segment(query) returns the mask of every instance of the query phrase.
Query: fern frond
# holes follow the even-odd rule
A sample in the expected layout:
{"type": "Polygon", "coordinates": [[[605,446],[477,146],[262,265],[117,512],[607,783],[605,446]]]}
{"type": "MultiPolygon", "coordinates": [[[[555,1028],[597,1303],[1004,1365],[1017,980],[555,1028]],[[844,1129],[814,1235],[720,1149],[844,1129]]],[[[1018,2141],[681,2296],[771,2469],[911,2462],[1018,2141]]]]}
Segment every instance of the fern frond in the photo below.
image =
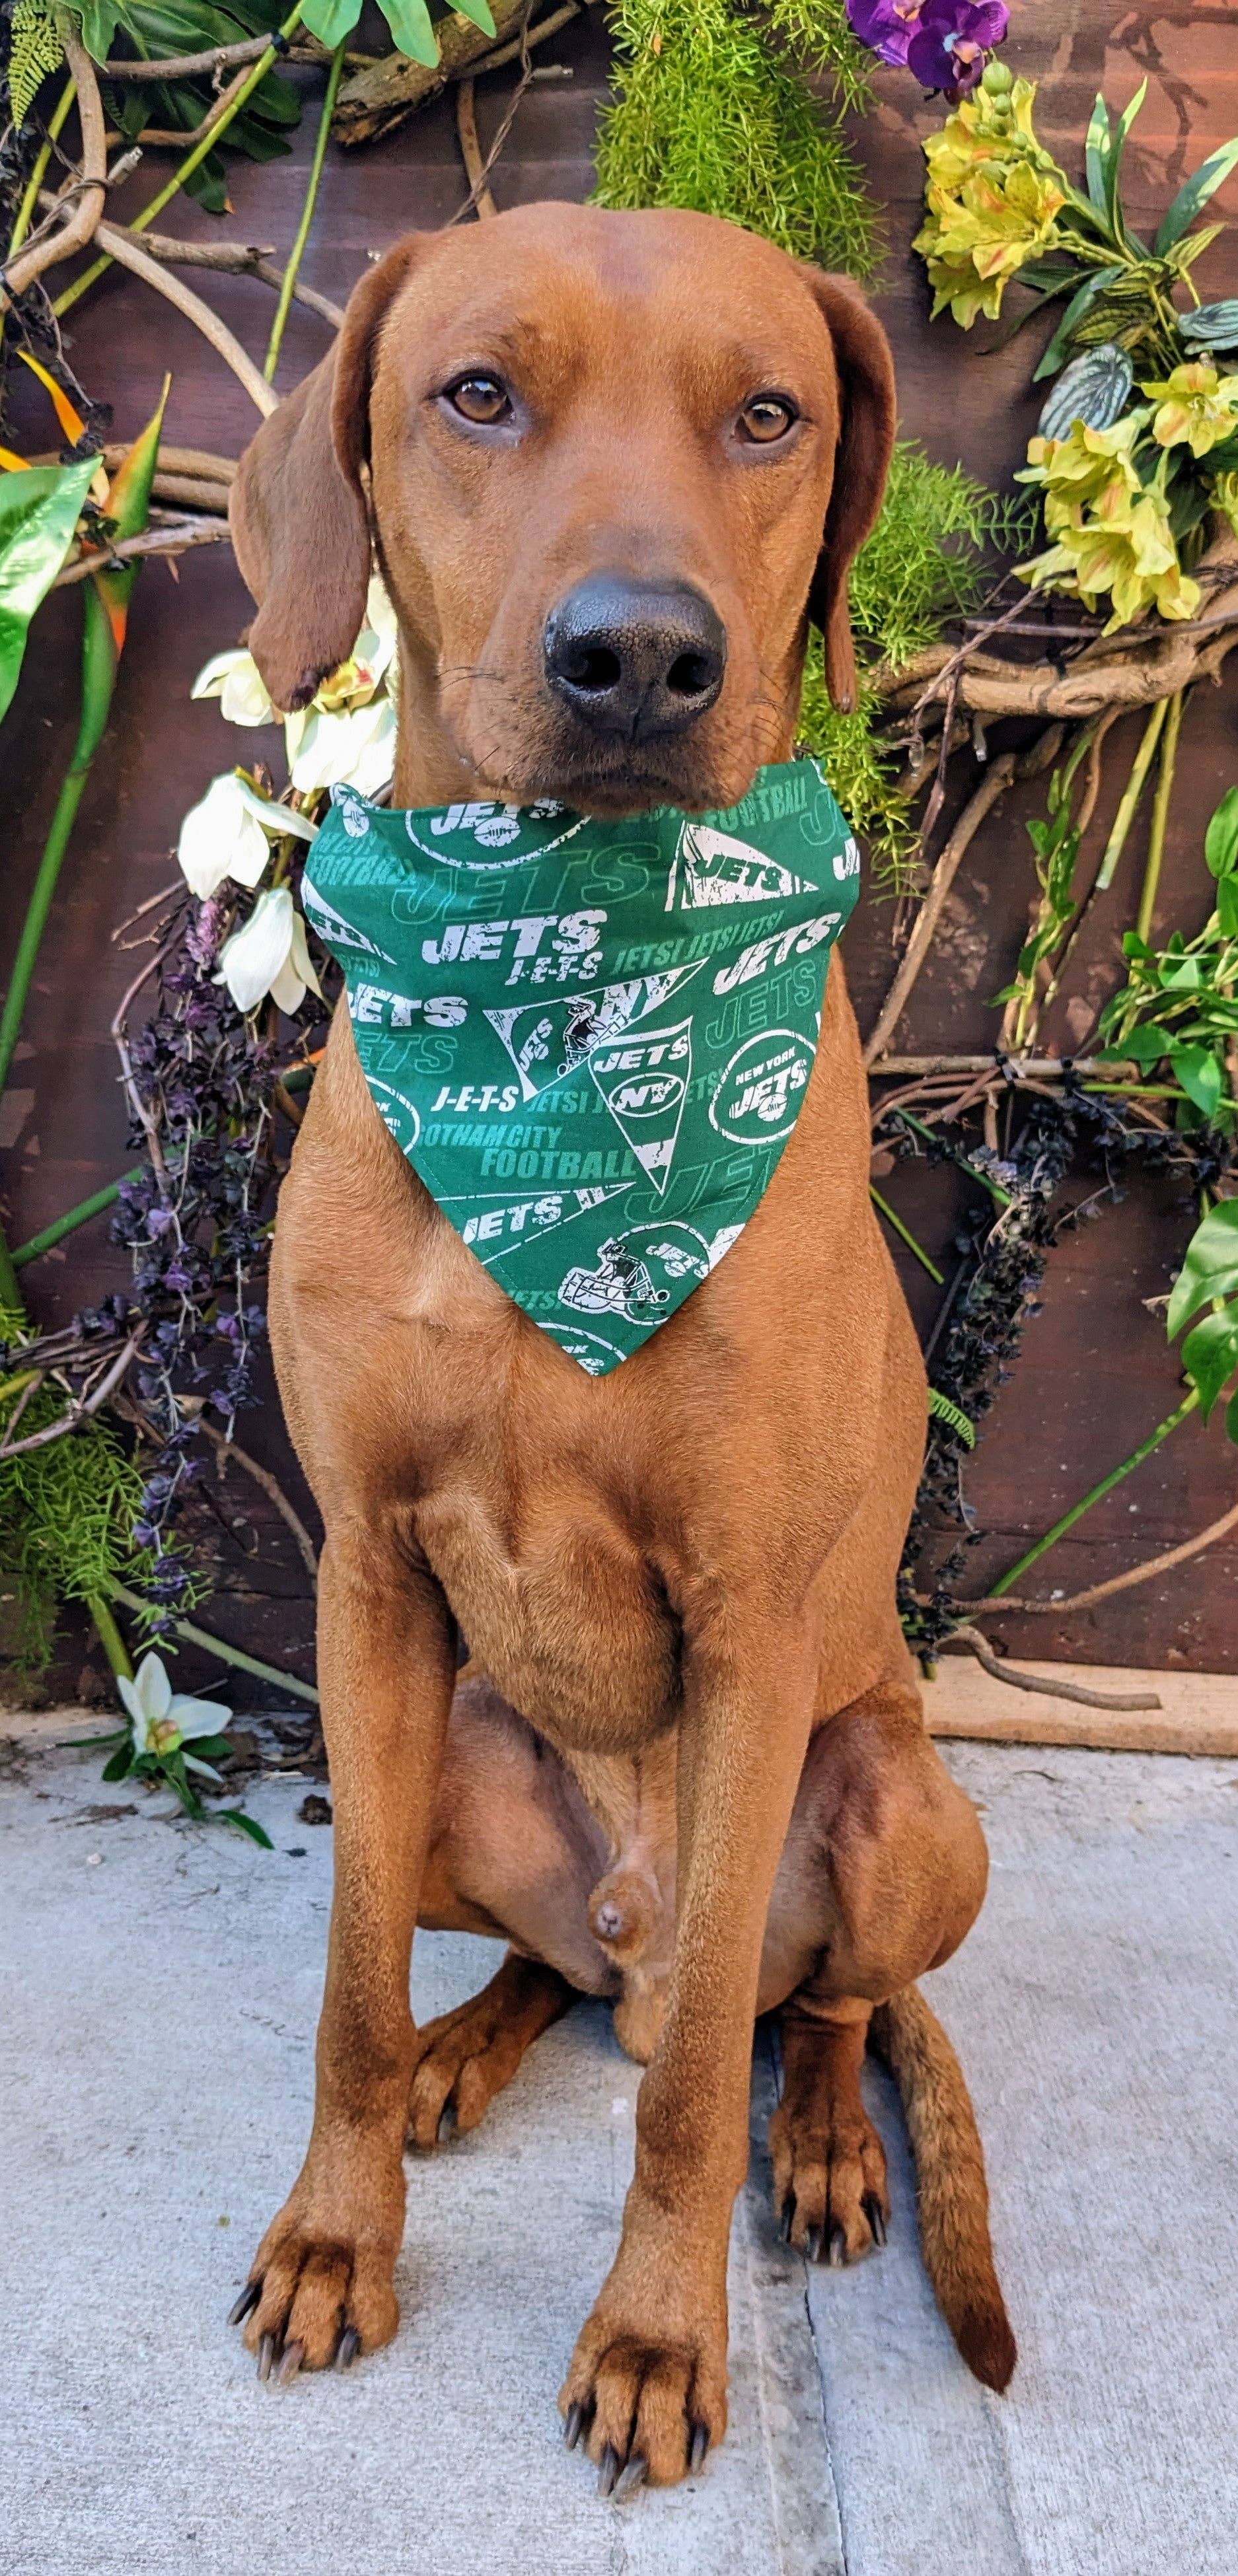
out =
{"type": "Polygon", "coordinates": [[[975,1447],[975,1432],[974,1427],[967,1416],[958,1405],[931,1386],[928,1393],[928,1407],[930,1415],[938,1418],[957,1434],[969,1451],[975,1447]]]}
{"type": "Polygon", "coordinates": [[[62,13],[47,0],[14,0],[10,23],[11,48],[6,73],[12,122],[19,128],[25,122],[43,81],[60,66],[65,56],[60,24],[62,13]]]}

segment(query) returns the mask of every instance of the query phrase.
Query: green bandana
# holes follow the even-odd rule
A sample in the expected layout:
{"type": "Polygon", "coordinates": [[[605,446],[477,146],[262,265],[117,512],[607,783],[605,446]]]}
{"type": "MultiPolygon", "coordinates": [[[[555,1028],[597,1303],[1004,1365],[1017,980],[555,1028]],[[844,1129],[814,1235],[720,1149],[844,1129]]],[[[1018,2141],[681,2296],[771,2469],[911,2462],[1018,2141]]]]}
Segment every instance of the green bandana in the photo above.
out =
{"type": "Polygon", "coordinates": [[[682,1304],[729,1248],[764,1195],[802,1104],[815,1055],[829,954],[858,894],[859,852],[818,765],[806,760],[764,769],[735,809],[696,818],[665,808],[621,822],[590,821],[552,803],[385,811],[340,788],[314,843],[302,888],[308,919],[343,967],[360,1066],[384,1121],[448,1220],[509,1294],[587,1372],[603,1375],[632,1353],[682,1304]]]}

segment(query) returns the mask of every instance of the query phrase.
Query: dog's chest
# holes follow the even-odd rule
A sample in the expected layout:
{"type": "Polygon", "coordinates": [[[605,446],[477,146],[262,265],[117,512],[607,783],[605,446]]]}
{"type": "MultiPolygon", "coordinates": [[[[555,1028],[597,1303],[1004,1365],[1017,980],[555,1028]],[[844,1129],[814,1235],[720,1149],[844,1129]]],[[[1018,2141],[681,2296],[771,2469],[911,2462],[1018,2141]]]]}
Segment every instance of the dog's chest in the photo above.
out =
{"type": "Polygon", "coordinates": [[[500,1506],[475,1490],[446,1482],[417,1508],[418,1538],[474,1656],[519,1713],[564,1749],[616,1752],[633,1751],[676,1720],[679,1692],[679,1633],[657,1575],[588,1489],[551,1496],[508,1491],[500,1506]]]}

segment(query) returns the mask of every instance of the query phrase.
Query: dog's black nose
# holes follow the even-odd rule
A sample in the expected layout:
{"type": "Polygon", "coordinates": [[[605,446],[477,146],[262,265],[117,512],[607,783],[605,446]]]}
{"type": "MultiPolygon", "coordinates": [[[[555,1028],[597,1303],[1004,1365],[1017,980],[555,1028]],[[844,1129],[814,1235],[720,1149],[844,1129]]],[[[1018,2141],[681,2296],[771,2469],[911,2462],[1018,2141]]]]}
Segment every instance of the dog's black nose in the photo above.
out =
{"type": "Polygon", "coordinates": [[[685,729],[713,705],[722,686],[727,650],[725,629],[710,603],[690,584],[647,581],[620,573],[601,573],[582,580],[551,611],[544,629],[545,672],[553,692],[593,731],[636,741],[685,729]]]}

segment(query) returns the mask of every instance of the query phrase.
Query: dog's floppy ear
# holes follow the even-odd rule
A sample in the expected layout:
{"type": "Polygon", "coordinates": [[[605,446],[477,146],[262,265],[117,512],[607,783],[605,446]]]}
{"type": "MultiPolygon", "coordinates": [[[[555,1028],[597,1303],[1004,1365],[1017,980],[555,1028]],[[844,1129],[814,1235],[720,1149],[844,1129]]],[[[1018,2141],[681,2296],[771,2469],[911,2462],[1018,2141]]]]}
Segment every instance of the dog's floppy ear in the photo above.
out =
{"type": "Polygon", "coordinates": [[[855,707],[857,682],[848,608],[848,581],[851,563],[879,514],[895,437],[897,418],[893,362],[885,331],[849,280],[805,267],[803,273],[831,335],[838,378],[840,424],[833,483],[821,548],[809,594],[808,614],[823,634],[826,682],[832,702],[843,713],[855,707]]]}
{"type": "Polygon", "coordinates": [[[279,404],[244,452],[230,495],[229,516],[237,562],[259,609],[248,645],[276,706],[287,713],[307,705],[323,677],[347,657],[363,622],[371,561],[370,526],[361,470],[369,461],[369,402],[378,337],[392,301],[425,248],[428,237],[412,235],[400,242],[355,286],[334,348],[294,394],[279,404]]]}

